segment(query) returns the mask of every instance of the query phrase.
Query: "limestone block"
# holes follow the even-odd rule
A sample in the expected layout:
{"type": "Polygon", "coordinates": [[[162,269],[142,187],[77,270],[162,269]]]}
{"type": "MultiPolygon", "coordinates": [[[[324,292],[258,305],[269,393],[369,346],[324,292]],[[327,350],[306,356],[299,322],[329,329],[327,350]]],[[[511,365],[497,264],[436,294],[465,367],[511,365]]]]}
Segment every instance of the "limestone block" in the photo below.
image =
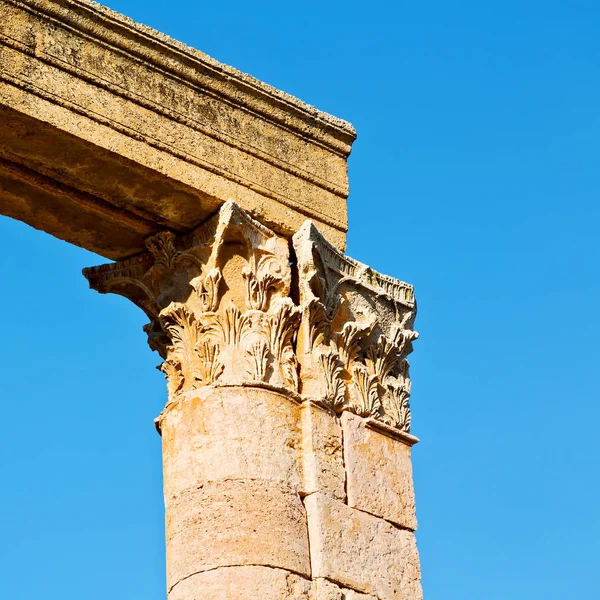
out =
{"type": "Polygon", "coordinates": [[[272,480],[298,490],[300,484],[298,462],[300,451],[300,405],[295,401],[279,393],[262,388],[240,387],[203,387],[168,406],[161,419],[163,452],[165,503],[169,504],[176,495],[187,489],[207,482],[228,479],[245,479],[272,480]]]}
{"type": "Polygon", "coordinates": [[[410,446],[381,432],[368,427],[366,420],[346,411],[341,418],[343,431],[344,457],[347,476],[347,485],[348,505],[386,519],[403,527],[414,530],[417,528],[414,490],[412,477],[411,450],[410,446]]]}
{"type": "Polygon", "coordinates": [[[318,578],[313,581],[311,589],[311,600],[342,600],[342,589],[334,583],[322,578],[318,578]]]}
{"type": "Polygon", "coordinates": [[[378,600],[376,597],[369,594],[364,594],[341,587],[326,579],[318,578],[314,580],[312,584],[310,600],[378,600]]]}
{"type": "Polygon", "coordinates": [[[224,566],[259,565],[281,568],[309,577],[310,569],[306,514],[298,494],[289,488],[274,483],[257,480],[228,480],[203,485],[183,493],[167,508],[166,524],[167,560],[167,581],[169,590],[182,580],[194,574],[224,566]]]}
{"type": "Polygon", "coordinates": [[[369,594],[364,594],[351,590],[343,588],[342,593],[341,600],[378,600],[377,597],[373,596],[369,594]]]}
{"type": "Polygon", "coordinates": [[[308,494],[318,491],[330,494],[339,499],[345,500],[345,475],[342,451],[342,429],[335,415],[310,402],[305,402],[301,409],[302,437],[302,493],[308,494]]]}
{"type": "Polygon", "coordinates": [[[274,568],[255,566],[240,566],[236,567],[224,567],[197,574],[182,581],[173,588],[169,595],[169,600],[312,600],[309,595],[310,591],[310,581],[294,573],[274,568]]]}
{"type": "Polygon", "coordinates": [[[414,532],[399,529],[386,521],[350,507],[339,501],[320,493],[316,493],[304,498],[308,519],[312,571],[315,578],[326,578],[353,589],[377,596],[381,600],[421,600],[420,570],[414,532]]]}

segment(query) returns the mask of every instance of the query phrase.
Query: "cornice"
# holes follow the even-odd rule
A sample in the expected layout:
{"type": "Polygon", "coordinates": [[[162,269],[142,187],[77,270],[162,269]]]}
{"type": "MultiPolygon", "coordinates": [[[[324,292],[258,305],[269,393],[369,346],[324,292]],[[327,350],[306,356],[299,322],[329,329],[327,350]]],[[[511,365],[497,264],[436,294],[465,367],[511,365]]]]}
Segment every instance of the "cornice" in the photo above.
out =
{"type": "Polygon", "coordinates": [[[204,89],[237,106],[242,107],[304,138],[310,138],[345,158],[349,155],[357,133],[350,123],[318,110],[314,107],[247,74],[219,62],[207,55],[149,27],[135,22],[128,18],[89,0],[5,0],[12,4],[54,20],[111,47],[125,52],[152,66],[204,89]]]}

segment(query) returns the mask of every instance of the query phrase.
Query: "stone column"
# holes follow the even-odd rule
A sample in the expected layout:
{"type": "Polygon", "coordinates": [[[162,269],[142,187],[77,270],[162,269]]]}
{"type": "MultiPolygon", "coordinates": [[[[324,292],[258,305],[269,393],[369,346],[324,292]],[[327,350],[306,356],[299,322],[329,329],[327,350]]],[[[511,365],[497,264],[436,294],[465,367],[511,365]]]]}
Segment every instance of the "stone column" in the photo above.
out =
{"type": "Polygon", "coordinates": [[[408,356],[412,348],[415,307],[412,286],[376,273],[338,252],[309,221],[294,235],[292,257],[288,241],[251,218],[231,200],[211,219],[186,236],[164,232],[147,239],[148,253],[84,271],[94,290],[124,294],[151,317],[146,330],[151,348],[161,354],[168,385],[168,401],[156,424],[162,436],[167,547],[167,591],[169,600],[416,600],[422,597],[414,532],[416,524],[410,453],[417,439],[410,435],[408,356]]]}

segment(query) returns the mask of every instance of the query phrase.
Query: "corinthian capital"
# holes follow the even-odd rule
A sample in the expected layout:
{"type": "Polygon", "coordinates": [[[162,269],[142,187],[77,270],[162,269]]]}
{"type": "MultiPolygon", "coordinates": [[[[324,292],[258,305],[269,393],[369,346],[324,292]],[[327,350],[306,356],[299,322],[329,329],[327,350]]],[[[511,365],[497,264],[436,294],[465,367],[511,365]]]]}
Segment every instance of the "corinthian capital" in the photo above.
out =
{"type": "Polygon", "coordinates": [[[291,276],[288,243],[249,216],[233,202],[227,202],[214,217],[189,234],[182,236],[163,231],[147,240],[148,252],[130,259],[84,270],[91,287],[103,293],[112,292],[126,296],[144,310],[151,320],[146,328],[151,346],[165,359],[161,368],[167,376],[171,396],[206,385],[238,384],[254,381],[297,390],[297,371],[292,342],[299,320],[299,310],[289,298],[291,276]]]}
{"type": "Polygon", "coordinates": [[[161,368],[167,377],[170,399],[203,386],[244,385],[265,386],[283,390],[299,400],[305,396],[337,413],[348,410],[408,433],[410,428],[408,356],[417,335],[412,329],[416,309],[412,286],[377,273],[340,253],[324,239],[312,223],[307,222],[292,239],[295,256],[290,262],[288,241],[251,218],[236,204],[228,201],[215,216],[189,234],[178,236],[164,231],[146,240],[147,252],[133,258],[84,270],[91,287],[103,293],[119,293],[136,303],[151,318],[147,330],[150,346],[164,358],[161,368]]]}
{"type": "Polygon", "coordinates": [[[413,327],[416,311],[413,286],[378,273],[365,265],[343,255],[322,236],[312,223],[307,222],[294,237],[293,243],[297,259],[300,301],[303,313],[298,342],[298,359],[301,369],[304,394],[322,398],[331,409],[336,411],[349,410],[361,416],[375,419],[406,433],[410,431],[410,411],[409,407],[410,385],[407,356],[412,350],[412,343],[418,336],[413,327]]]}

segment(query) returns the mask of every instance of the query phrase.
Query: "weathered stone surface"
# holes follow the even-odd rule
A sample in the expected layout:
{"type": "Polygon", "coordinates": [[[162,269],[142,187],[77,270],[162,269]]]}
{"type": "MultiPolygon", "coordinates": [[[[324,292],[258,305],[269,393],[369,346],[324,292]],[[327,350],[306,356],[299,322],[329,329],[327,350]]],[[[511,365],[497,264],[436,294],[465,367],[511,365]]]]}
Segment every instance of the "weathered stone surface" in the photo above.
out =
{"type": "Polygon", "coordinates": [[[300,488],[299,465],[301,438],[299,418],[300,407],[297,402],[280,393],[261,388],[241,387],[205,387],[194,391],[167,406],[160,420],[163,440],[163,462],[165,503],[169,505],[173,497],[187,489],[207,482],[228,479],[253,479],[278,482],[296,490],[300,488]]]}
{"type": "Polygon", "coordinates": [[[230,197],[263,222],[290,238],[307,217],[313,219],[337,247],[344,248],[347,225],[347,158],[356,133],[351,126],[172,39],[87,0],[0,0],[0,212],[112,259],[122,259],[144,250],[144,239],[162,229],[186,233],[205,220],[230,197]]]}
{"type": "Polygon", "coordinates": [[[309,580],[294,573],[274,568],[255,566],[242,566],[240,567],[224,567],[194,575],[178,583],[169,594],[169,600],[314,600],[309,596],[311,584],[309,580]]]}
{"type": "Polygon", "coordinates": [[[291,277],[288,244],[286,240],[250,217],[235,202],[226,202],[213,218],[186,236],[178,237],[166,231],[146,240],[148,252],[135,258],[84,270],[91,286],[99,291],[119,293],[129,298],[145,311],[152,321],[147,328],[150,344],[165,360],[160,369],[167,375],[170,399],[207,385],[249,385],[275,387],[296,395],[299,386],[297,362],[293,343],[300,319],[300,310],[289,296],[291,277]]]}
{"type": "Polygon", "coordinates": [[[342,451],[342,430],[337,418],[332,413],[327,411],[311,402],[305,402],[301,409],[302,435],[302,494],[308,494],[318,491],[330,494],[339,499],[345,500],[345,480],[344,461],[342,451]]]}
{"type": "MultiPolygon", "coordinates": [[[[415,528],[409,445],[418,440],[410,435],[408,355],[416,335],[411,326],[416,310],[411,286],[375,273],[339,253],[308,223],[294,239],[298,264],[291,263],[286,240],[252,218],[233,202],[227,202],[209,221],[183,237],[164,231],[146,240],[147,254],[85,271],[91,285],[102,292],[116,292],[133,300],[152,320],[146,328],[150,345],[165,359],[161,367],[167,377],[169,400],[157,425],[164,435],[168,584],[171,590],[202,573],[227,567],[255,565],[283,569],[308,578],[311,574],[330,581],[312,589],[313,595],[339,595],[341,600],[366,594],[379,600],[421,600],[417,551],[413,532],[393,525],[415,528]],[[345,503],[347,477],[350,506],[345,503]]],[[[232,589],[248,600],[263,600],[250,581],[247,594],[240,579],[232,589]]]]}
{"type": "Polygon", "coordinates": [[[378,600],[378,598],[369,594],[365,594],[357,592],[356,591],[343,588],[342,593],[341,600],[378,600]]]}
{"type": "Polygon", "coordinates": [[[334,583],[325,579],[319,578],[314,579],[312,584],[310,600],[378,600],[375,596],[361,593],[341,587],[334,583]]]}
{"type": "Polygon", "coordinates": [[[142,308],[151,319],[148,329],[150,345],[166,359],[161,367],[168,379],[170,397],[207,385],[254,385],[282,389],[312,400],[337,413],[347,410],[361,416],[375,419],[408,437],[410,428],[410,383],[407,357],[417,336],[412,328],[416,310],[412,286],[377,273],[338,252],[308,221],[294,237],[300,306],[290,294],[292,277],[287,241],[251,217],[234,202],[227,201],[213,218],[183,237],[164,231],[145,240],[149,252],[123,261],[83,270],[93,289],[125,295],[142,308]]]}
{"type": "Polygon", "coordinates": [[[148,342],[163,357],[169,400],[156,424],[163,437],[169,600],[421,600],[417,551],[412,530],[416,525],[410,461],[410,382],[407,357],[417,336],[413,328],[416,309],[412,286],[380,274],[342,254],[346,233],[347,160],[355,134],[351,126],[154,31],[87,0],[0,0],[0,212],[119,262],[84,271],[94,289],[127,296],[148,315],[148,342]],[[289,245],[292,234],[295,256],[290,257],[289,245]]]}
{"type": "Polygon", "coordinates": [[[343,600],[342,595],[342,589],[334,583],[322,578],[313,579],[311,591],[311,600],[343,600]]]}
{"type": "Polygon", "coordinates": [[[422,596],[419,563],[414,534],[410,531],[398,529],[386,521],[350,507],[339,501],[317,492],[304,499],[307,512],[313,577],[320,577],[332,580],[343,586],[377,596],[381,600],[420,600],[422,596]]]}
{"type": "Polygon", "coordinates": [[[349,506],[356,508],[386,519],[402,527],[415,530],[417,526],[411,459],[411,450],[409,445],[368,427],[366,420],[346,411],[341,418],[343,430],[344,458],[347,475],[347,496],[349,506]]]}
{"type": "Polygon", "coordinates": [[[319,398],[335,412],[349,410],[361,416],[374,418],[408,434],[410,430],[410,382],[407,357],[412,350],[412,343],[418,336],[413,327],[416,311],[413,286],[375,272],[365,265],[342,254],[325,239],[312,223],[308,222],[292,237],[298,265],[298,277],[302,318],[298,335],[297,352],[302,374],[301,388],[302,394],[319,398]]]}
{"type": "Polygon", "coordinates": [[[305,510],[298,494],[288,487],[258,480],[227,480],[202,485],[195,489],[190,489],[178,496],[168,507],[166,523],[167,537],[167,585],[169,590],[182,580],[194,574],[224,566],[259,565],[280,568],[309,577],[311,573],[305,510]]]}

